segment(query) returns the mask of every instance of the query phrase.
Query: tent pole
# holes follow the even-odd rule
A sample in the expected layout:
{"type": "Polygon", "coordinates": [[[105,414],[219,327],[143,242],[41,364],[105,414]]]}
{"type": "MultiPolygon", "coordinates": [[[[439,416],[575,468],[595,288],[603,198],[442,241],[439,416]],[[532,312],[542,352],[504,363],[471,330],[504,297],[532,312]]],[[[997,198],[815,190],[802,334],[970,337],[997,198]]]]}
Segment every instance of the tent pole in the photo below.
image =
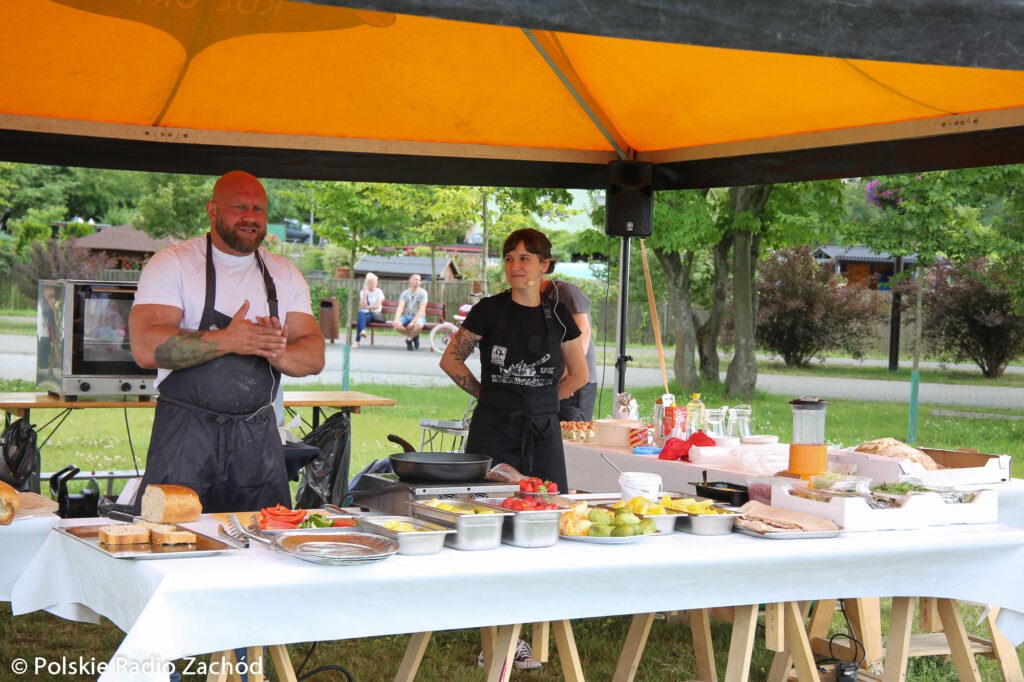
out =
{"type": "Polygon", "coordinates": [[[629,267],[630,259],[630,237],[623,237],[620,249],[619,302],[619,307],[616,334],[617,357],[616,362],[616,394],[625,392],[625,377],[626,363],[632,360],[631,356],[626,355],[626,333],[628,302],[629,267]]]}

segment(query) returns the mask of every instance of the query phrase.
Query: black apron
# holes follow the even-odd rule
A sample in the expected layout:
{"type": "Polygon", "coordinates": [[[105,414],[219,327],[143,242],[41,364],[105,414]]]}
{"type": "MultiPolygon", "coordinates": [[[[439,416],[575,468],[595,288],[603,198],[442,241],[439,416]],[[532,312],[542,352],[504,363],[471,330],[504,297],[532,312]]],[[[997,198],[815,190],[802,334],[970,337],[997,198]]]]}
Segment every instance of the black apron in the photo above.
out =
{"type": "MultiPolygon", "coordinates": [[[[561,333],[557,322],[552,319],[554,309],[549,298],[542,296],[545,334],[541,336],[531,335],[510,327],[511,292],[500,293],[498,320],[492,344],[517,349],[525,363],[535,362],[548,353],[554,361],[554,382],[549,386],[520,388],[525,405],[514,407],[504,406],[488,400],[488,385],[482,381],[481,396],[472,418],[465,448],[465,452],[493,457],[494,463],[507,463],[525,475],[556,482],[563,493],[567,490],[567,480],[558,411],[558,383],[564,368],[561,352],[561,333]]],[[[482,357],[481,373],[493,366],[482,357]]]]}
{"type": "MultiPolygon", "coordinates": [[[[205,512],[231,512],[255,510],[278,504],[291,507],[285,463],[273,404],[281,374],[263,357],[231,353],[186,369],[174,370],[161,382],[142,488],[149,483],[183,485],[196,490],[205,512]]],[[[232,318],[215,310],[216,276],[212,255],[212,242],[207,234],[205,301],[199,331],[227,328],[232,318]]],[[[257,250],[254,257],[262,273],[271,316],[278,317],[276,287],[257,250]]],[[[135,505],[137,510],[141,504],[140,494],[135,505]]]]}

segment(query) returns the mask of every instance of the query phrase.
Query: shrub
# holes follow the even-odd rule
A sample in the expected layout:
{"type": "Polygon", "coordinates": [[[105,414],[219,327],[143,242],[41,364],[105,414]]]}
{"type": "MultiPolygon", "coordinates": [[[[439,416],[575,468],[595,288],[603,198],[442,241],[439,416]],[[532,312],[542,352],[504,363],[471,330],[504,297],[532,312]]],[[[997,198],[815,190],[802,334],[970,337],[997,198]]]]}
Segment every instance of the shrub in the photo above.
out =
{"type": "Polygon", "coordinates": [[[101,270],[109,267],[112,261],[104,255],[91,253],[88,249],[75,247],[75,239],[63,240],[51,239],[45,242],[36,242],[31,245],[27,263],[15,265],[15,269],[23,276],[18,283],[20,290],[33,301],[38,295],[38,279],[98,279],[101,270]]]}
{"type": "Polygon", "coordinates": [[[856,357],[860,357],[874,317],[867,289],[857,286],[847,286],[840,277],[833,275],[829,267],[815,262],[806,247],[778,251],[761,264],[759,271],[757,320],[755,337],[760,346],[781,356],[787,366],[802,365],[827,350],[843,350],[856,357]]]}
{"type": "Polygon", "coordinates": [[[1009,363],[1024,352],[1024,316],[1015,314],[1010,281],[1006,274],[984,261],[974,261],[958,267],[951,264],[937,266],[930,277],[923,330],[923,334],[933,349],[958,361],[969,360],[977,364],[986,378],[999,378],[1009,363]]]}

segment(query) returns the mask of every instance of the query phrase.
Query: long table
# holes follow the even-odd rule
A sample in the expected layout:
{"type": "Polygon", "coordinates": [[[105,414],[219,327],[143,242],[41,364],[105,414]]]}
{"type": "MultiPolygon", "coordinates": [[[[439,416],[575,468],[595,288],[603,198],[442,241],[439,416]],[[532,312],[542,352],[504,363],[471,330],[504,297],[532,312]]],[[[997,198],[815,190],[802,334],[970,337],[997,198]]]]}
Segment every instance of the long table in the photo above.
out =
{"type": "MultiPolygon", "coordinates": [[[[14,586],[11,597],[15,616],[44,608],[82,621],[105,615],[127,634],[111,662],[127,666],[255,645],[327,640],[726,606],[827,599],[832,597],[923,596],[975,601],[1024,612],[1024,584],[1019,579],[1019,567],[1024,564],[1024,531],[995,524],[874,533],[849,533],[836,538],[778,541],[732,535],[707,537],[676,533],[620,546],[561,541],[551,548],[527,549],[504,546],[493,551],[463,552],[448,549],[431,556],[396,556],[371,565],[328,568],[276,554],[261,546],[208,557],[141,561],[114,559],[59,533],[50,532],[14,586]]],[[[114,666],[100,679],[167,680],[166,671],[118,674],[114,666]]],[[[191,527],[214,536],[217,521],[205,517],[191,527]]]]}

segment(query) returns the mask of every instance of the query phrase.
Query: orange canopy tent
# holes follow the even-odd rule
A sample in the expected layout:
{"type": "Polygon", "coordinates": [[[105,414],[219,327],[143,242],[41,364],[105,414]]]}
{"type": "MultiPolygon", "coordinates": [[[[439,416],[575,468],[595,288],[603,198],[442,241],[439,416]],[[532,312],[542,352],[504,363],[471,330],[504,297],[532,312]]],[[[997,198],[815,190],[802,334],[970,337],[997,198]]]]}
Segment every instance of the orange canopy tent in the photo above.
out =
{"type": "Polygon", "coordinates": [[[0,160],[216,174],[238,166],[264,176],[481,185],[604,187],[610,160],[629,159],[655,163],[655,189],[761,183],[1017,162],[1024,159],[1024,8],[1010,0],[876,0],[771,2],[642,0],[408,0],[338,3],[303,3],[280,0],[0,0],[0,160]]]}

